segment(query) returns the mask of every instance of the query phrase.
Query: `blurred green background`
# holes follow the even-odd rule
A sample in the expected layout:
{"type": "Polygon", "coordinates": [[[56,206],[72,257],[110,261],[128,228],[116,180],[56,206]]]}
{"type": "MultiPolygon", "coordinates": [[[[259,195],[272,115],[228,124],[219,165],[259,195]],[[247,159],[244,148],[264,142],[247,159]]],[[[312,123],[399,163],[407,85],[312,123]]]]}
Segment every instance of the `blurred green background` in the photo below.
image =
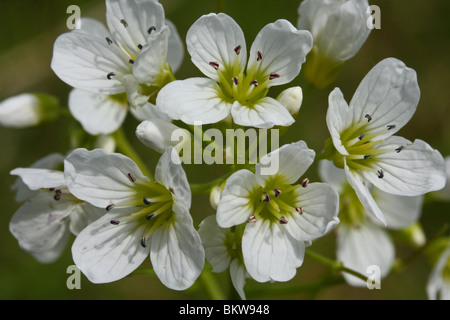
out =
{"type": "MultiPolygon", "coordinates": [[[[371,0],[370,4],[378,5],[381,9],[381,29],[372,32],[367,42],[356,56],[345,64],[340,75],[332,85],[323,90],[309,89],[295,124],[283,138],[282,143],[305,140],[310,148],[320,152],[328,135],[325,120],[328,95],[334,87],[339,86],[348,102],[365,74],[377,63],[386,57],[396,57],[417,71],[422,95],[415,117],[398,134],[412,140],[418,138],[426,141],[445,156],[450,154],[449,104],[450,100],[450,18],[450,0],[371,0]]],[[[83,275],[80,290],[70,290],[66,288],[67,267],[73,264],[69,248],[57,262],[47,265],[40,264],[29,255],[21,250],[8,228],[9,220],[20,205],[14,202],[14,193],[9,189],[15,180],[8,172],[17,167],[25,167],[52,152],[67,153],[70,148],[69,129],[79,125],[70,117],[63,117],[58,121],[45,127],[20,130],[0,128],[1,153],[0,168],[0,244],[0,299],[208,299],[199,283],[184,292],[172,291],[163,286],[156,277],[136,275],[111,284],[93,285],[83,275]]],[[[0,7],[0,100],[25,92],[46,92],[58,96],[65,106],[70,88],[56,77],[50,68],[53,44],[58,35],[66,31],[67,7],[74,4],[80,6],[82,15],[105,21],[105,1],[69,0],[2,0],[0,7]]],[[[423,255],[409,265],[402,273],[392,273],[382,281],[382,290],[357,289],[341,284],[324,288],[319,291],[290,291],[285,288],[317,281],[328,272],[327,268],[307,258],[293,280],[287,283],[260,284],[247,279],[246,291],[249,299],[427,299],[425,288],[430,269],[423,255]]],[[[260,29],[266,24],[282,17],[297,25],[297,9],[301,0],[222,0],[223,11],[233,17],[243,29],[249,46],[260,29]]],[[[190,25],[203,14],[217,11],[219,2],[215,0],[162,0],[167,18],[175,23],[183,40],[190,25]]],[[[426,235],[431,236],[444,223],[449,222],[450,203],[425,203],[421,219],[426,235]]],[[[134,130],[138,123],[134,118],[128,117],[124,125],[131,142],[153,169],[159,155],[140,144],[135,137],[134,130]]],[[[204,182],[217,174],[217,166],[185,166],[190,182],[204,182]]],[[[196,225],[205,217],[214,213],[206,196],[195,196],[192,211],[196,225]]],[[[335,240],[332,233],[314,243],[312,249],[334,260],[335,240]]],[[[184,64],[176,75],[179,79],[201,75],[192,63],[186,52],[184,64]]],[[[412,252],[408,247],[397,245],[397,256],[404,257],[412,252]]],[[[307,172],[312,182],[318,179],[315,165],[307,172]]],[[[230,290],[225,273],[218,276],[225,290],[230,290]]],[[[305,85],[300,75],[291,85],[305,85]]],[[[274,96],[285,87],[271,89],[270,93],[274,96]]]]}

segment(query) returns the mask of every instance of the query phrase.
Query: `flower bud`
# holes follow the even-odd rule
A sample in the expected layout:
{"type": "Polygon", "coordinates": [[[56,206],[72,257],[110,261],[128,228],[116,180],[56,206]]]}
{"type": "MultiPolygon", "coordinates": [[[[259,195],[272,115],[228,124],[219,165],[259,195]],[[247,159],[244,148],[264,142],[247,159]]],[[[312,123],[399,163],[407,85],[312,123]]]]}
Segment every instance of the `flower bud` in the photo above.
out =
{"type": "Polygon", "coordinates": [[[303,98],[303,92],[301,88],[302,87],[293,87],[286,89],[280,93],[277,99],[290,113],[293,117],[296,117],[302,104],[303,98]]]}
{"type": "Polygon", "coordinates": [[[45,94],[32,94],[26,93],[15,96],[9,98],[0,103],[0,125],[6,127],[19,129],[33,127],[52,122],[58,118],[59,114],[59,102],[57,98],[53,96],[45,94]]]}
{"type": "Polygon", "coordinates": [[[190,143],[191,137],[188,131],[180,128],[170,122],[163,119],[156,119],[154,120],[147,120],[142,122],[136,129],[136,136],[143,144],[160,153],[163,153],[168,147],[173,146],[179,151],[180,151],[185,143],[190,143]]]}
{"type": "Polygon", "coordinates": [[[324,88],[334,80],[339,73],[343,63],[354,56],[358,52],[369,36],[371,29],[367,26],[367,22],[370,17],[369,4],[367,0],[305,0],[300,5],[298,11],[299,15],[298,24],[298,28],[309,30],[313,36],[314,42],[313,48],[307,58],[304,68],[304,74],[307,81],[312,83],[319,88],[324,88]]]}
{"type": "Polygon", "coordinates": [[[225,186],[225,183],[223,183],[213,187],[210,192],[210,198],[209,196],[211,207],[216,210],[218,206],[221,196],[222,191],[225,186]]]}

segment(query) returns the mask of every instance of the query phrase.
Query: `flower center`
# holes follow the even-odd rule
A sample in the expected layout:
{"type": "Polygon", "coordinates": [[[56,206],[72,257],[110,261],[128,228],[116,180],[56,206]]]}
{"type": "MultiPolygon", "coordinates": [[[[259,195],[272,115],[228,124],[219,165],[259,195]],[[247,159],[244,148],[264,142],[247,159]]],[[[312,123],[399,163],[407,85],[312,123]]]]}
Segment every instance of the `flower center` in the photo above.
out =
{"type": "Polygon", "coordinates": [[[325,157],[329,160],[333,161],[336,166],[340,168],[344,168],[344,157],[349,168],[354,170],[371,171],[377,174],[380,179],[384,178],[385,172],[378,167],[378,161],[377,157],[383,154],[395,152],[399,153],[407,147],[402,145],[395,149],[382,148],[378,145],[385,140],[378,138],[382,135],[396,127],[394,124],[387,125],[384,129],[374,130],[370,128],[369,124],[372,120],[372,115],[366,114],[362,120],[351,125],[340,134],[340,139],[342,144],[350,155],[342,155],[337,151],[331,141],[327,141],[325,157]]]}
{"type": "Polygon", "coordinates": [[[270,81],[280,77],[280,75],[276,73],[267,74],[266,70],[262,70],[259,67],[260,62],[264,59],[263,53],[259,51],[257,53],[257,58],[254,64],[246,71],[240,66],[238,57],[242,48],[239,44],[234,50],[236,54],[233,64],[229,65],[221,66],[218,62],[212,61],[209,63],[211,67],[217,70],[219,81],[218,95],[224,100],[231,103],[237,101],[242,105],[252,107],[254,103],[267,95],[267,92],[270,86],[270,81]]]}
{"type": "Polygon", "coordinates": [[[345,184],[345,186],[340,196],[339,207],[339,218],[342,224],[346,224],[350,227],[357,227],[363,224],[365,217],[365,210],[358,198],[353,188],[349,184],[345,184]]]}
{"type": "Polygon", "coordinates": [[[153,181],[139,181],[130,173],[128,173],[129,180],[135,183],[135,197],[131,200],[127,202],[116,204],[112,204],[106,207],[106,211],[110,211],[114,208],[134,207],[136,211],[129,215],[119,220],[110,220],[111,224],[118,225],[132,221],[137,224],[139,228],[143,227],[143,232],[144,236],[141,238],[140,243],[143,247],[147,247],[147,241],[154,231],[164,224],[169,223],[174,219],[174,214],[172,210],[173,202],[173,191],[167,189],[160,183],[153,181]]]}
{"type": "Polygon", "coordinates": [[[287,224],[292,217],[297,214],[303,214],[303,207],[301,207],[297,199],[298,195],[297,189],[307,187],[309,179],[304,179],[293,185],[286,184],[275,177],[271,180],[267,182],[264,188],[260,188],[254,192],[251,196],[253,203],[254,211],[253,215],[249,218],[248,222],[254,222],[260,219],[268,220],[274,223],[287,224]]]}

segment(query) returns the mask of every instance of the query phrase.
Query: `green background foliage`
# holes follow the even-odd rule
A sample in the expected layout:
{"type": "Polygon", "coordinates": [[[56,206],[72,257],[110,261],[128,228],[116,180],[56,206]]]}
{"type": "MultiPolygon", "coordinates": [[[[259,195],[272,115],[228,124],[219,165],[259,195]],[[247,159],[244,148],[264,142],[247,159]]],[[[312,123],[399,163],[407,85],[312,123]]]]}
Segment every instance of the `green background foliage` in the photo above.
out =
{"type": "MultiPolygon", "coordinates": [[[[364,76],[375,64],[387,57],[398,58],[417,71],[422,96],[415,116],[398,134],[412,140],[423,139],[445,156],[450,154],[449,100],[450,64],[450,21],[448,17],[450,2],[446,0],[370,0],[370,4],[381,7],[381,29],[373,31],[359,53],[345,64],[338,78],[327,89],[319,90],[309,87],[300,76],[289,85],[301,85],[304,89],[305,98],[296,122],[283,137],[281,143],[303,140],[318,153],[322,150],[324,141],[329,135],[325,120],[328,95],[334,87],[340,87],[348,102],[364,76]]],[[[9,189],[16,179],[8,173],[16,167],[25,167],[52,152],[68,153],[71,148],[70,132],[81,128],[71,117],[61,117],[58,121],[45,127],[20,130],[0,128],[1,155],[0,162],[0,299],[208,299],[200,281],[184,292],[172,291],[163,286],[155,276],[133,275],[115,283],[95,285],[82,276],[80,290],[70,290],[66,288],[67,267],[73,264],[69,247],[57,262],[47,265],[40,264],[29,255],[21,250],[8,228],[9,220],[20,205],[14,201],[14,193],[9,189]]],[[[105,21],[105,5],[103,0],[90,1],[84,0],[3,0],[0,5],[0,100],[25,92],[45,92],[58,96],[65,107],[70,88],[56,77],[50,68],[53,44],[58,35],[66,31],[67,7],[74,4],[80,6],[82,15],[105,21]]],[[[327,267],[307,258],[294,279],[287,283],[259,284],[249,279],[245,288],[249,299],[427,299],[425,288],[430,269],[426,256],[420,256],[399,273],[392,273],[382,281],[381,291],[350,287],[344,283],[336,283],[320,288],[314,284],[330,274],[327,267]]],[[[282,17],[297,25],[297,9],[301,0],[221,0],[223,11],[232,16],[243,29],[249,46],[260,29],[266,24],[282,17]]],[[[208,0],[162,0],[167,18],[175,23],[183,40],[191,24],[202,15],[217,11],[220,1],[208,0]]],[[[445,223],[449,222],[450,203],[441,202],[425,202],[421,220],[426,235],[430,237],[445,223]]],[[[150,167],[154,168],[159,155],[138,142],[134,134],[138,122],[129,115],[124,125],[131,142],[150,167]]],[[[205,182],[218,175],[219,166],[192,165],[185,166],[190,182],[205,182]]],[[[207,195],[195,195],[191,211],[196,225],[205,217],[213,213],[207,195]]],[[[313,243],[313,250],[335,260],[335,237],[332,233],[313,243]]],[[[183,67],[175,74],[178,79],[202,75],[191,62],[186,51],[183,67]]],[[[225,292],[233,292],[226,272],[217,276],[225,292]]],[[[398,257],[405,257],[413,252],[403,244],[396,244],[398,257]]],[[[311,181],[318,181],[315,163],[307,173],[311,181]]],[[[270,95],[275,96],[285,87],[271,88],[270,95]]],[[[150,267],[150,262],[146,261],[142,267],[150,267]]]]}

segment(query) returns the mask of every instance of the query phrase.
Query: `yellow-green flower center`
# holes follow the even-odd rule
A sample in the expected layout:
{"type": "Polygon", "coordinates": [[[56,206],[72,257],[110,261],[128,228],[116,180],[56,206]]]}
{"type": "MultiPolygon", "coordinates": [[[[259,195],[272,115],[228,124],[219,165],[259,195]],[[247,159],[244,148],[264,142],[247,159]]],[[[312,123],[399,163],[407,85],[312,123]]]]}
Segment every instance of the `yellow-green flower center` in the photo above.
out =
{"type": "Polygon", "coordinates": [[[279,177],[276,176],[267,181],[264,187],[260,187],[253,191],[250,196],[250,200],[253,205],[253,215],[249,218],[249,222],[253,222],[260,219],[267,220],[273,223],[287,224],[294,214],[303,214],[303,210],[298,200],[298,194],[297,189],[304,187],[307,187],[308,179],[305,179],[294,185],[290,185],[286,183],[279,177]]]}

